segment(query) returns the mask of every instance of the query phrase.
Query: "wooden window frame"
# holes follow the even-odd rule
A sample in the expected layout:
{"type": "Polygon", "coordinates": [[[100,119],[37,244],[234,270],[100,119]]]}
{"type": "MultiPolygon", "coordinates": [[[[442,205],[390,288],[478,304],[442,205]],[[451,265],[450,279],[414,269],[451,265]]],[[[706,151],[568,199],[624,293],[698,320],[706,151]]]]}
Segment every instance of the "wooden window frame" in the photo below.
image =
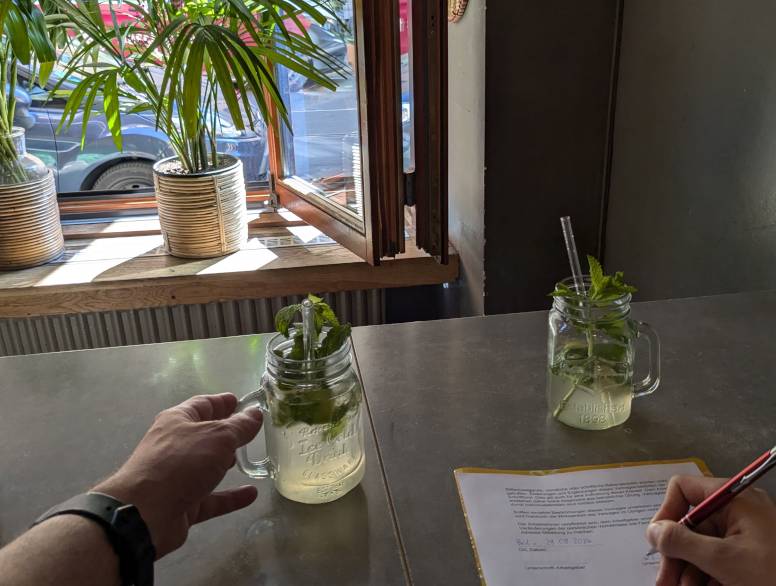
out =
{"type": "MultiPolygon", "coordinates": [[[[283,177],[283,145],[277,116],[272,112],[272,123],[268,125],[270,185],[279,203],[373,265],[378,265],[383,257],[394,257],[405,250],[405,190],[408,180],[403,170],[399,9],[399,0],[354,0],[354,7],[357,65],[355,74],[358,89],[363,196],[363,230],[332,210],[320,197],[305,193],[283,177]]],[[[447,223],[447,0],[411,0],[412,30],[415,170],[409,179],[413,187],[415,216],[414,221],[418,246],[444,263],[448,262],[447,223]]]]}
{"type": "Polygon", "coordinates": [[[413,70],[414,114],[416,120],[423,120],[424,124],[415,124],[415,170],[414,185],[416,242],[418,247],[439,258],[442,264],[448,264],[448,110],[447,97],[448,75],[447,32],[447,0],[416,1],[412,3],[413,31],[422,30],[426,34],[413,34],[413,70]]]}

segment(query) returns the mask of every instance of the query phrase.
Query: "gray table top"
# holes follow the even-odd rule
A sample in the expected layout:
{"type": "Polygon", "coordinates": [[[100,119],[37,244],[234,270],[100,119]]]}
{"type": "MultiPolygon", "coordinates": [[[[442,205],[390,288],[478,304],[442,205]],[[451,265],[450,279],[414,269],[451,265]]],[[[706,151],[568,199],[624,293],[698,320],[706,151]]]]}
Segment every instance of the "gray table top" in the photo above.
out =
{"type": "MultiPolygon", "coordinates": [[[[158,411],[199,393],[229,391],[241,396],[255,389],[264,367],[264,335],[231,338],[51,354],[0,359],[0,544],[4,544],[24,530],[31,521],[50,506],[84,490],[108,474],[128,456],[158,411]]],[[[269,487],[260,485],[259,499],[249,508],[193,528],[185,546],[157,563],[157,584],[217,586],[316,584],[402,584],[405,579],[372,434],[367,426],[367,472],[361,486],[333,504],[306,506],[286,500],[269,487]]],[[[234,469],[223,480],[223,488],[251,482],[234,469]]]]}
{"type": "MultiPolygon", "coordinates": [[[[757,293],[634,304],[633,317],[651,323],[661,335],[663,350],[663,383],[654,395],[634,401],[632,417],[623,425],[607,431],[588,432],[572,429],[547,418],[545,398],[546,339],[547,317],[545,312],[361,328],[353,333],[386,476],[411,577],[415,584],[477,585],[479,581],[452,470],[464,466],[516,469],[551,469],[560,467],[695,456],[705,460],[716,475],[731,475],[776,442],[776,394],[773,390],[776,373],[773,338],[776,327],[776,293],[757,293]]],[[[760,485],[776,492],[776,474],[764,479],[760,485]]]]}
{"type": "MultiPolygon", "coordinates": [[[[384,474],[370,438],[367,475],[360,490],[330,505],[312,507],[290,503],[267,488],[249,509],[196,528],[186,546],[158,564],[159,584],[404,584],[401,550],[414,584],[479,584],[452,471],[463,466],[529,469],[694,456],[704,459],[715,474],[730,475],[774,442],[776,360],[772,359],[772,335],[776,328],[776,292],[634,304],[634,317],[652,323],[663,341],[663,384],[653,396],[637,400],[629,422],[606,432],[583,432],[547,419],[545,402],[546,312],[360,328],[353,335],[384,474]]],[[[155,412],[194,393],[230,391],[241,394],[254,389],[263,366],[263,337],[235,338],[16,358],[0,359],[0,471],[0,544],[20,532],[37,513],[103,477],[129,453],[155,412]]],[[[762,486],[776,491],[776,475],[762,481],[762,486]]],[[[243,482],[233,471],[224,484],[243,482]]]]}

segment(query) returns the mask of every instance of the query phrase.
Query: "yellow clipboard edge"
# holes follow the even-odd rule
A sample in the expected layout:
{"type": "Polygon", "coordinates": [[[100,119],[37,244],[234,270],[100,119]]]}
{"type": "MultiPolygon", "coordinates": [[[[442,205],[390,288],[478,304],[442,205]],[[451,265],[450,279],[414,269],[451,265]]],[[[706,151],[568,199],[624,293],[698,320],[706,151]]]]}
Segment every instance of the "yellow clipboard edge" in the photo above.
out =
{"type": "Polygon", "coordinates": [[[693,457],[688,458],[667,460],[655,460],[613,463],[598,465],[576,466],[556,469],[538,470],[516,470],[494,469],[475,467],[465,467],[454,469],[454,474],[462,473],[497,474],[526,475],[524,476],[544,476],[553,474],[594,470],[668,464],[695,463],[704,476],[713,476],[713,475],[705,462],[699,458],[693,457]]]}
{"type": "Polygon", "coordinates": [[[462,493],[458,473],[460,472],[473,471],[477,473],[486,471],[488,469],[482,468],[459,468],[454,470],[454,476],[457,490],[464,516],[464,518],[473,552],[476,566],[481,586],[487,586],[484,576],[482,565],[477,548],[475,539],[462,493]]]}
{"type": "Polygon", "coordinates": [[[692,457],[683,459],[663,460],[654,460],[582,466],[578,466],[547,470],[515,470],[493,469],[477,467],[465,467],[454,469],[454,474],[457,490],[474,556],[478,574],[482,586],[487,586],[484,576],[481,562],[477,548],[475,539],[463,497],[458,474],[462,473],[479,474],[505,474],[531,476],[545,476],[553,474],[591,470],[621,468],[665,464],[694,463],[704,476],[713,476],[707,464],[699,458],[692,457]]]}

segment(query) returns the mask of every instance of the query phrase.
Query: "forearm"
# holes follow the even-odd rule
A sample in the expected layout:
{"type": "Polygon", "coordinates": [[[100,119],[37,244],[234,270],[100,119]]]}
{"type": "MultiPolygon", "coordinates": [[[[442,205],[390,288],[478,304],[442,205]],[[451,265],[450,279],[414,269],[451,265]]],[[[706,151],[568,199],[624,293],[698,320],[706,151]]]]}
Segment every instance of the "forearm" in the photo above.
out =
{"type": "Polygon", "coordinates": [[[120,586],[118,558],[108,540],[105,531],[93,521],[74,515],[61,515],[52,518],[33,528],[0,551],[0,586],[120,586]]]}

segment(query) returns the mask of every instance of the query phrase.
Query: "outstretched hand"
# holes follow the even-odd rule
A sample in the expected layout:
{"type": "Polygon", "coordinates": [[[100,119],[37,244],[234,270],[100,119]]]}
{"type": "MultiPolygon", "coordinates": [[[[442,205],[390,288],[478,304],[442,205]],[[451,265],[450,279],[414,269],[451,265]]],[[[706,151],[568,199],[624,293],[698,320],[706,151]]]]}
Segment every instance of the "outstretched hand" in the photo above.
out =
{"type": "Polygon", "coordinates": [[[235,461],[235,450],[251,441],[261,429],[262,415],[258,409],[250,409],[234,415],[238,400],[233,394],[196,396],[159,414],[126,463],[113,475],[92,489],[136,506],[148,527],[159,559],[184,544],[191,525],[246,507],[256,499],[257,491],[253,485],[217,492],[213,491],[235,461]]]}

